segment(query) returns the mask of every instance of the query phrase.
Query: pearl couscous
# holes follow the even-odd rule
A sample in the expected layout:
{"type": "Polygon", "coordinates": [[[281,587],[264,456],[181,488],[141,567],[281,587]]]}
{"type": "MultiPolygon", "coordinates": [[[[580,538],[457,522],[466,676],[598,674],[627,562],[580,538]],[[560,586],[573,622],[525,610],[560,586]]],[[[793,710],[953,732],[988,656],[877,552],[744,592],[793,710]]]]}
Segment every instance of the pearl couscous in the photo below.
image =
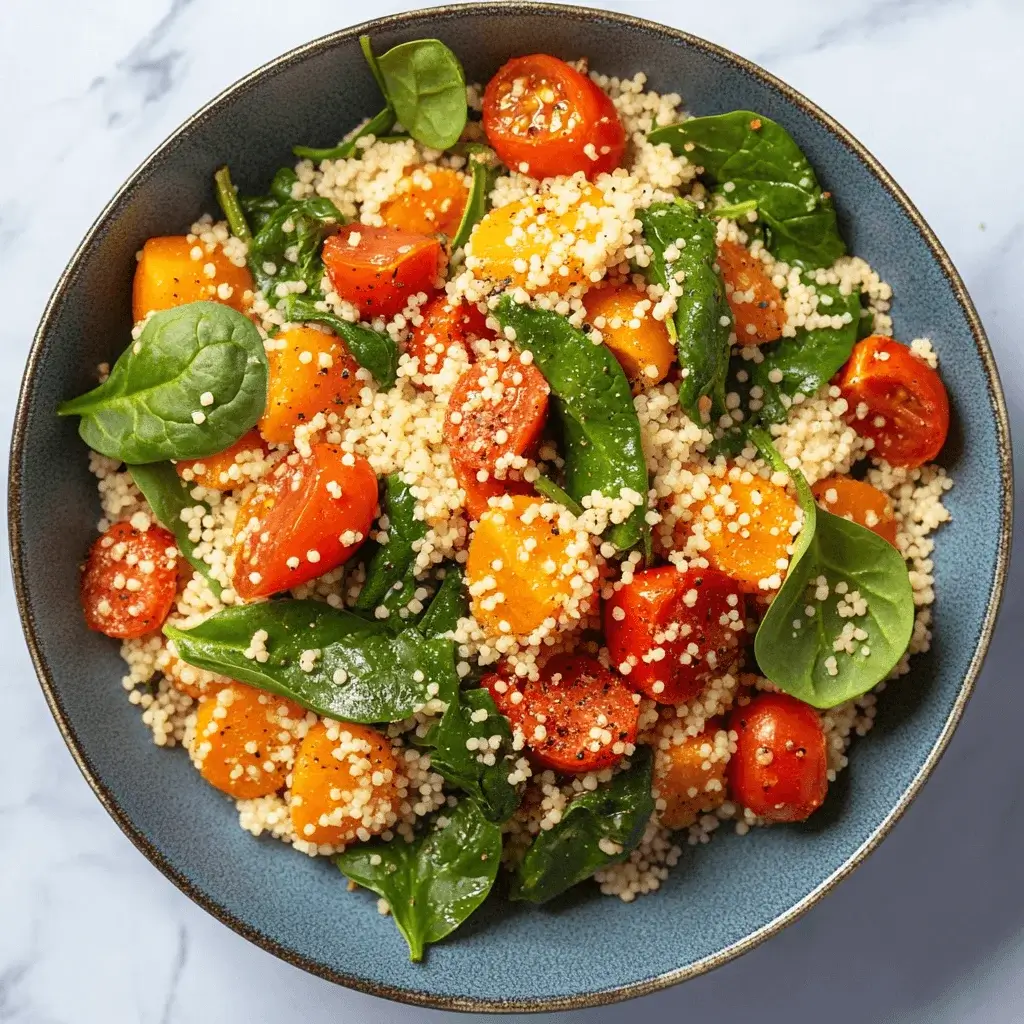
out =
{"type": "Polygon", "coordinates": [[[335,862],[351,883],[374,890],[419,957],[482,902],[501,868],[515,898],[541,903],[587,878],[626,902],[658,888],[686,844],[704,844],[724,822],[738,831],[808,818],[846,763],[851,738],[871,729],[879,696],[931,642],[932,534],[948,517],[941,500],[952,482],[934,462],[948,430],[949,405],[929,340],[893,340],[889,288],[863,260],[846,252],[829,195],[785,128],[749,111],[689,119],[678,95],[647,92],[644,74],[617,80],[543,54],[511,59],[483,89],[465,85],[457,58],[435,39],[409,44],[441,83],[432,98],[392,89],[410,55],[399,47],[371,61],[385,93],[383,111],[334,148],[304,149],[263,196],[240,199],[225,167],[215,175],[224,220],[204,216],[182,235],[145,240],[134,276],[132,341],[95,390],[60,409],[80,419],[102,505],[101,531],[82,572],[82,600],[88,627],[121,640],[125,690],[159,747],[183,746],[203,779],[234,801],[241,827],[335,862]]]}

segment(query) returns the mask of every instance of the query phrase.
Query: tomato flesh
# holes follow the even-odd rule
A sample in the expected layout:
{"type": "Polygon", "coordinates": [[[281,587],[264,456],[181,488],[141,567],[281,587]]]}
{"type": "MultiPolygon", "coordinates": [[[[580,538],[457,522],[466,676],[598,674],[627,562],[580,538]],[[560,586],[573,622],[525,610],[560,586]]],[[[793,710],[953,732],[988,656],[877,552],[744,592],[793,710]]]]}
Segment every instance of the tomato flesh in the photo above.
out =
{"type": "MultiPolygon", "coordinates": [[[[422,322],[414,328],[407,347],[407,353],[418,360],[419,375],[435,374],[441,370],[446,357],[454,347],[472,361],[473,355],[469,342],[478,338],[493,337],[493,333],[486,327],[486,317],[475,305],[464,303],[452,306],[445,294],[439,294],[429,301],[421,311],[422,322]]],[[[422,389],[427,386],[416,380],[416,386],[422,389]]]]}
{"type": "Polygon", "coordinates": [[[576,654],[558,654],[543,666],[538,680],[520,681],[497,673],[485,678],[483,684],[490,689],[498,707],[524,735],[526,744],[538,765],[568,774],[584,773],[615,765],[624,755],[626,745],[635,743],[640,710],[624,681],[592,657],[576,654]],[[600,730],[600,739],[591,734],[594,729],[600,730]]]}
{"type": "Polygon", "coordinates": [[[950,414],[948,394],[939,374],[907,347],[887,337],[873,336],[858,343],[838,379],[838,385],[849,406],[845,419],[861,436],[874,440],[874,454],[899,467],[915,468],[935,458],[943,447],[949,430],[950,414]]]}
{"type": "Polygon", "coordinates": [[[631,582],[617,590],[604,606],[605,634],[611,660],[616,666],[631,665],[625,680],[631,688],[660,703],[677,704],[690,702],[711,678],[729,669],[744,619],[744,602],[736,582],[715,569],[691,569],[681,573],[672,565],[635,572],[631,582]]]}
{"type": "Polygon", "coordinates": [[[356,306],[364,318],[383,317],[388,320],[401,312],[413,294],[434,291],[443,260],[443,250],[439,239],[387,227],[351,225],[325,241],[322,256],[334,289],[340,297],[356,306]]]}
{"type": "Polygon", "coordinates": [[[731,797],[760,817],[775,822],[792,822],[805,820],[823,804],[828,788],[826,741],[818,714],[808,705],[786,694],[762,693],[745,706],[734,708],[727,727],[737,733],[737,750],[729,762],[728,771],[731,797]]]}
{"type": "Polygon", "coordinates": [[[359,548],[368,533],[376,513],[378,494],[376,477],[369,463],[330,444],[317,444],[306,458],[281,461],[238,512],[234,550],[234,590],[244,601],[264,597],[296,587],[341,565],[359,548]]]}
{"type": "Polygon", "coordinates": [[[87,625],[92,630],[120,639],[136,638],[159,629],[173,606],[177,589],[177,547],[173,535],[161,527],[153,526],[143,532],[127,522],[119,522],[110,527],[91,547],[82,576],[80,596],[87,625]]]}
{"type": "Polygon", "coordinates": [[[464,371],[452,392],[443,430],[443,438],[450,451],[456,478],[467,494],[467,509],[477,519],[486,509],[488,496],[517,490],[515,484],[522,483],[515,470],[503,479],[495,476],[500,461],[512,456],[525,456],[537,443],[546,419],[550,389],[544,377],[534,365],[514,357],[503,363],[495,361],[477,364],[464,371]]]}
{"type": "Polygon", "coordinates": [[[610,172],[620,165],[626,142],[625,132],[611,99],[589,78],[565,62],[545,53],[513,58],[504,65],[488,83],[483,99],[483,126],[489,142],[506,165],[517,171],[527,164],[527,173],[538,179],[582,172],[590,179],[603,172],[610,172]]]}

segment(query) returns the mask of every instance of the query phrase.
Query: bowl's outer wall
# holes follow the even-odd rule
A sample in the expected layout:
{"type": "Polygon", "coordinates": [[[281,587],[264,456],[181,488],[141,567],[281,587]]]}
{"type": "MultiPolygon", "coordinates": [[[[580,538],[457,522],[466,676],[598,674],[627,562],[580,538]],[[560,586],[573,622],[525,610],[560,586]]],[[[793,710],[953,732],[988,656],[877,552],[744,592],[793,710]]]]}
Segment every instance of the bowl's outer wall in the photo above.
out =
{"type": "Polygon", "coordinates": [[[194,889],[255,932],[317,968],[364,987],[499,1002],[560,999],[639,984],[713,956],[785,913],[847,862],[892,810],[929,754],[953,707],[979,638],[994,577],[1005,498],[999,469],[994,402],[968,323],[937,261],[904,211],[858,157],[807,112],[745,69],[671,36],[564,9],[554,14],[425,15],[414,27],[375,36],[378,51],[408,38],[437,34],[463,58],[469,80],[484,81],[509,55],[542,50],[573,58],[583,53],[603,72],[628,76],[643,68],[653,89],[680,92],[696,114],[750,107],[787,125],[835,195],[846,238],[894,286],[896,336],[934,338],[958,421],[945,457],[958,483],[947,499],[954,521],[942,530],[935,556],[938,591],[934,648],[882,699],[876,730],[855,743],[851,764],[812,823],[747,836],[719,835],[710,849],[687,849],[660,893],[631,906],[587,892],[543,911],[494,899],[450,940],[431,949],[426,965],[411,965],[394,924],[378,916],[373,896],[350,893],[329,861],[310,860],[271,840],[255,841],[236,826],[233,806],[198,779],[184,755],[157,752],[118,683],[124,671],[115,643],[85,630],[78,604],[76,567],[94,536],[98,503],[74,422],[55,417],[56,403],[91,386],[98,362],[113,360],[127,344],[134,254],[148,235],[181,232],[200,212],[216,210],[209,181],[215,166],[227,162],[244,192],[261,190],[295,143],[327,145],[381,104],[354,37],[282,64],[224,100],[166,148],[116,204],[80,261],[53,315],[30,392],[20,476],[20,512],[28,608],[56,693],[91,770],[137,830],[194,889]]]}

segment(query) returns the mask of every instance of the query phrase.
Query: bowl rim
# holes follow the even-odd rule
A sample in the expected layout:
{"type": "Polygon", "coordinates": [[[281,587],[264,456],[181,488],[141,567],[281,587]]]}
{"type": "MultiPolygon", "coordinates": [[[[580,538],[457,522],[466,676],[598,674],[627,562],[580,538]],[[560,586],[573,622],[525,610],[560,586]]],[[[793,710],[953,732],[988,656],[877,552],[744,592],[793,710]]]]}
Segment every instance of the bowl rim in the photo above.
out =
{"type": "Polygon", "coordinates": [[[961,277],[931,227],[886,169],[847,129],[802,94],[756,64],[726,48],[679,29],[621,12],[530,0],[477,0],[391,14],[323,35],[275,57],[227,87],[188,118],[140,163],[101,211],[70,258],[46,304],[29,353],[19,393],[10,449],[8,499],[9,549],[17,603],[31,658],[47,703],[73,759],[103,806],[135,846],[184,894],[238,934],[281,959],[319,977],[368,994],[418,1006],[468,1012],[543,1012],[592,1007],[653,993],[712,970],[754,948],[802,916],[865,860],[888,834],[916,796],[942,756],[972,694],[994,630],[1008,572],[1013,515],[1013,472],[1008,413],[995,359],[982,324],[961,277]],[[63,707],[39,645],[38,630],[28,602],[28,583],[23,562],[20,473],[37,370],[48,333],[87,251],[117,205],[148,177],[160,156],[181,143],[226,100],[255,86],[265,76],[365,33],[412,28],[426,20],[495,13],[602,19],[625,29],[659,32],[735,67],[781,94],[834,136],[866,166],[914,225],[941,269],[969,325],[985,374],[994,410],[1003,510],[993,581],[977,645],[949,715],[929,754],[894,806],[846,861],[798,902],[745,937],[694,963],[633,983],[563,997],[491,1000],[465,996],[442,996],[423,989],[404,988],[348,975],[297,953],[235,915],[173,867],[125,813],[97,773],[63,707]]]}

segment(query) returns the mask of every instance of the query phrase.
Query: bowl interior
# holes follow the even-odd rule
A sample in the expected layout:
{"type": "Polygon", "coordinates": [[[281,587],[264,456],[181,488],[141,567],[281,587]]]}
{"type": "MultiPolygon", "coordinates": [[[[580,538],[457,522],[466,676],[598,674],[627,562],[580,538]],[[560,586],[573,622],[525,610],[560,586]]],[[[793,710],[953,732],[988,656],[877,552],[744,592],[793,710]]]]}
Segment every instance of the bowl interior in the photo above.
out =
{"type": "Polygon", "coordinates": [[[115,358],[128,341],[133,256],[146,236],[183,231],[201,212],[217,210],[210,185],[213,169],[226,161],[243,191],[260,191],[295,143],[328,145],[381,104],[352,30],[302,49],[230,91],[166,144],[116,198],[73,263],[37,341],[16,435],[12,483],[14,556],[28,630],[56,712],[85,770],[121,825],[178,884],[233,927],[306,968],[381,994],[451,1006],[574,1006],[652,988],[716,964],[763,935],[846,868],[906,798],[962,706],[979,643],[984,646],[1005,557],[1007,506],[1005,434],[998,389],[983,354],[984,343],[947,272],[903,205],[848,143],[755,69],[694,39],[605,13],[486,4],[388,19],[372,27],[376,48],[427,35],[438,35],[462,57],[469,80],[483,81],[510,55],[542,50],[570,58],[585,55],[603,72],[629,76],[643,69],[654,89],[680,92],[696,114],[750,107],[785,124],[836,198],[846,240],[894,286],[896,337],[930,336],[938,350],[956,414],[953,435],[943,457],[958,485],[947,497],[954,521],[941,530],[935,553],[937,588],[934,648],[881,701],[876,729],[853,746],[851,765],[831,791],[826,809],[810,823],[738,837],[723,829],[709,848],[688,848],[660,892],[630,906],[586,890],[541,911],[494,898],[450,940],[431,949],[424,965],[409,964],[403,941],[368,893],[351,894],[328,860],[309,860],[270,840],[256,841],[236,827],[232,804],[200,781],[182,754],[157,751],[119,686],[122,669],[116,643],[85,630],[77,600],[77,566],[94,535],[98,501],[74,423],[54,416],[57,401],[90,387],[98,362],[115,358]]]}

